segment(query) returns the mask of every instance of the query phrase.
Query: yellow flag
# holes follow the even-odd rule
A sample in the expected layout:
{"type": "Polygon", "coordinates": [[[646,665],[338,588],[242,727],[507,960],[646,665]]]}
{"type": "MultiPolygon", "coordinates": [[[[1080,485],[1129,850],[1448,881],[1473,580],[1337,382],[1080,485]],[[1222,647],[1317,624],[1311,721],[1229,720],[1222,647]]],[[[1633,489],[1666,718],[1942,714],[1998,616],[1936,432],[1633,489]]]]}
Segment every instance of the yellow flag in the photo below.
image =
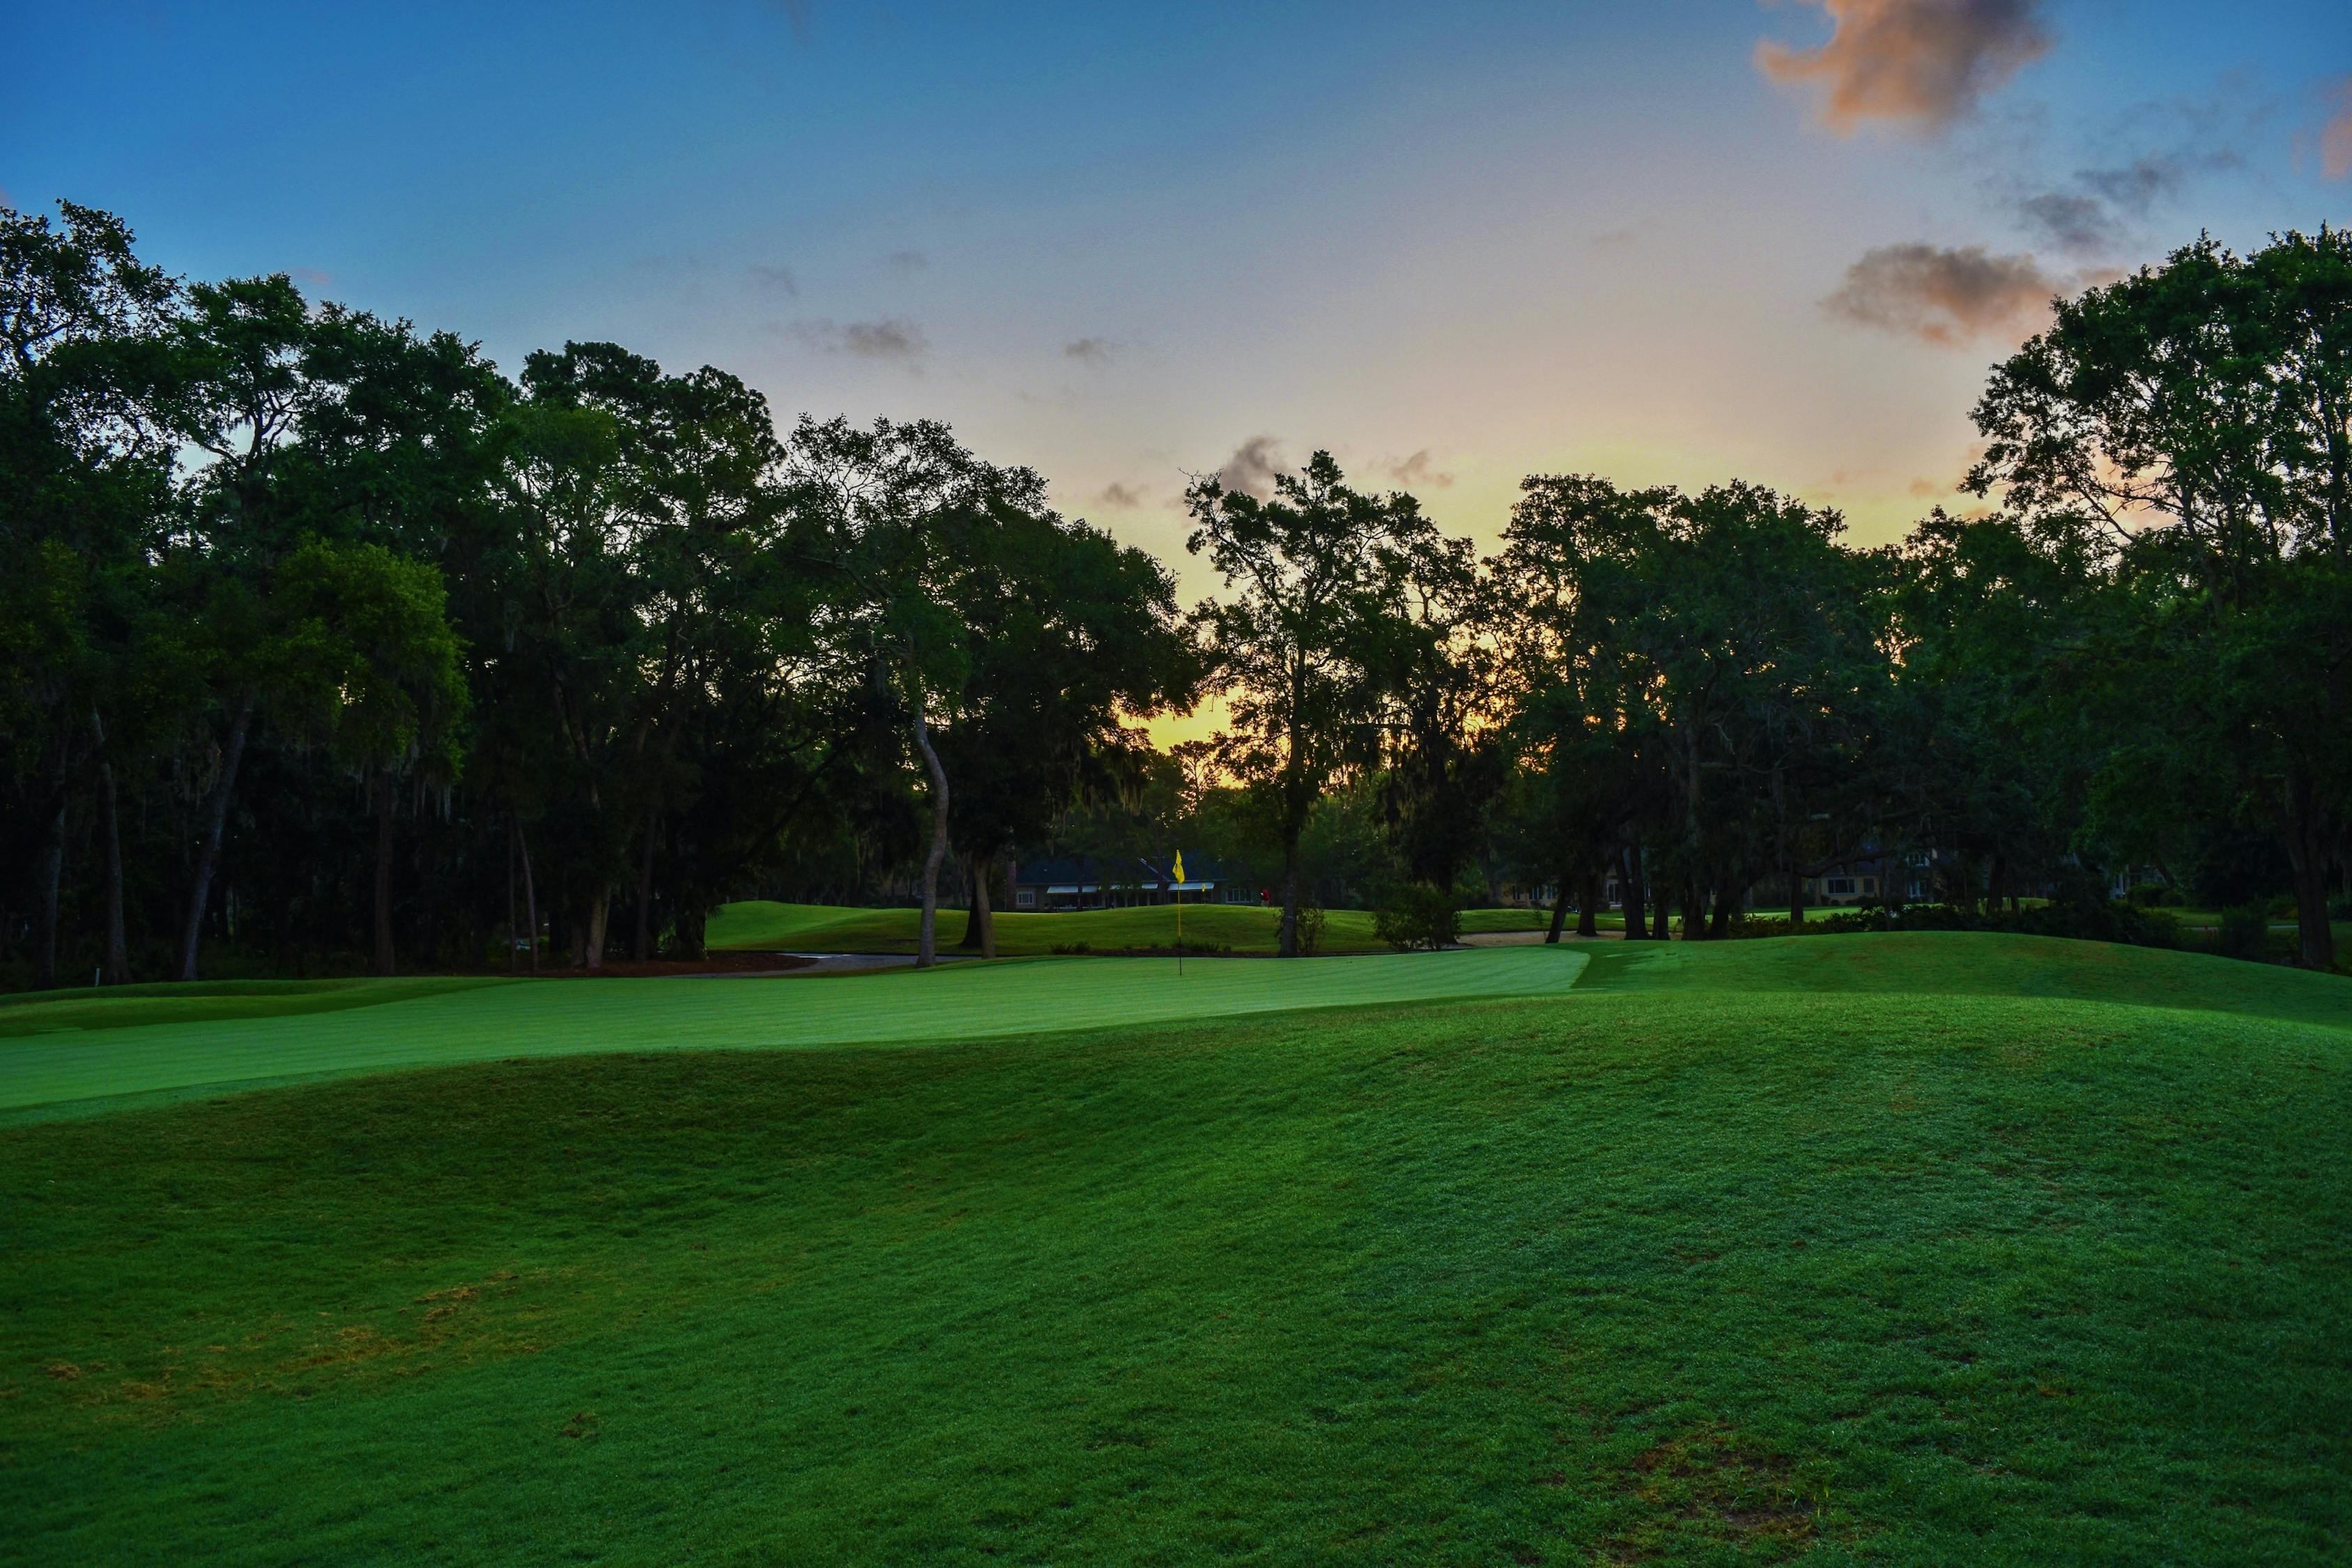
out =
{"type": "Polygon", "coordinates": [[[1185,872],[1181,849],[1175,857],[1173,867],[1173,880],[1181,885],[1185,879],[1185,872]]]}

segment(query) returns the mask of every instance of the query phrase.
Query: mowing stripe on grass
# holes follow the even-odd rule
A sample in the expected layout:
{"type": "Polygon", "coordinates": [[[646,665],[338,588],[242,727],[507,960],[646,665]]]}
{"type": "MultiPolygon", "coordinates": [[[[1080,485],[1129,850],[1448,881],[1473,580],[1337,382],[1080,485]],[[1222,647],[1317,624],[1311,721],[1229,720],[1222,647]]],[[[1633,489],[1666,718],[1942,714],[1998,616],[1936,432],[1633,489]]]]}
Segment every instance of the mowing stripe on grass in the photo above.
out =
{"type": "Polygon", "coordinates": [[[1584,954],[1567,948],[1519,948],[1308,961],[1192,960],[1180,979],[1173,963],[1149,959],[1050,959],[828,979],[659,979],[523,982],[338,1012],[79,1030],[0,1040],[0,1111],[72,1103],[100,1110],[108,1098],[467,1061],[609,1051],[799,1047],[944,1041],[1299,1009],[1565,992],[1584,967],[1584,954]]]}

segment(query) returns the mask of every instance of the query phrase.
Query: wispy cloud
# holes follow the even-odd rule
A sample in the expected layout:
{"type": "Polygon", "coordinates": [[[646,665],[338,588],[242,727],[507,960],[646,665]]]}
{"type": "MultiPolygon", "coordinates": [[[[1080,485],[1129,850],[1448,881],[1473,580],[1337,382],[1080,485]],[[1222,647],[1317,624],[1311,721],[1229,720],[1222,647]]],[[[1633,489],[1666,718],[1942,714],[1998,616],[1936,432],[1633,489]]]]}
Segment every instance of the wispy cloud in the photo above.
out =
{"type": "Polygon", "coordinates": [[[876,321],[836,323],[828,320],[804,320],[792,323],[784,330],[802,342],[823,352],[843,353],[864,359],[917,365],[928,349],[928,340],[919,325],[908,320],[892,317],[876,321]]]}
{"type": "Polygon", "coordinates": [[[1105,487],[1097,498],[1102,504],[1117,509],[1127,510],[1139,509],[1149,504],[1149,491],[1141,486],[1132,486],[1122,481],[1113,481],[1105,487]]]}
{"type": "Polygon", "coordinates": [[[1593,249],[1605,253],[1618,253],[1637,247],[1661,227],[1655,219],[1645,217],[1629,224],[1592,234],[1587,242],[1593,249]]]}
{"type": "Polygon", "coordinates": [[[800,291],[796,278],[790,268],[779,265],[753,264],[749,269],[751,281],[759,288],[781,293],[788,297],[796,297],[800,291]]]}
{"type": "MultiPolygon", "coordinates": [[[[2149,153],[2118,167],[2083,169],[2076,174],[2077,183],[2135,216],[2146,216],[2159,201],[2177,194],[2185,180],[2186,169],[2182,157],[2149,153]]],[[[2221,164],[2236,162],[2236,153],[2224,148],[2212,153],[2208,161],[2221,164]]]]}
{"type": "Polygon", "coordinates": [[[1832,37],[1815,48],[1797,49],[1769,39],[1758,43],[1755,58],[1759,68],[1779,85],[1823,89],[1820,117],[1827,129],[1844,136],[1866,121],[1880,121],[1932,131],[1951,123],[2024,66],[2049,51],[2054,39],[2039,16],[2039,0],[1804,0],[1821,6],[1833,24],[1832,37]]]}
{"type": "Polygon", "coordinates": [[[2115,247],[2121,237],[2119,225],[2105,203],[2095,196],[2054,191],[2030,196],[2019,204],[2020,215],[2026,226],[2042,244],[2077,255],[2103,255],[2115,247]]]}
{"type": "Polygon", "coordinates": [[[929,265],[929,258],[925,252],[912,249],[904,249],[891,253],[884,258],[886,265],[896,270],[903,272],[912,272],[926,269],[929,265]]]}
{"type": "Polygon", "coordinates": [[[2322,174],[2326,179],[2335,180],[2352,176],[2352,75],[2346,75],[2328,84],[2324,90],[2330,112],[2319,134],[2319,153],[2322,174]]]}
{"type": "Polygon", "coordinates": [[[1087,364],[1099,366],[1111,361],[1118,352],[1118,345],[1102,337],[1088,335],[1066,342],[1061,351],[1066,357],[1087,364]]]}
{"type": "Polygon", "coordinates": [[[1383,470],[1389,478],[1404,489],[1449,489],[1455,480],[1453,473],[1436,470],[1431,451],[1422,447],[1404,458],[1382,465],[1383,470]]]}
{"type": "Polygon", "coordinates": [[[1821,302],[1827,312],[1853,322],[1949,347],[1987,336],[2021,338],[2032,331],[2053,297],[2081,280],[2051,275],[2031,254],[1993,255],[1981,245],[1946,249],[1922,242],[1874,247],[1849,268],[1842,286],[1821,302]]]}
{"type": "Polygon", "coordinates": [[[1278,475],[1288,471],[1288,466],[1282,458],[1277,437],[1259,434],[1244,441],[1214,474],[1223,488],[1264,500],[1274,494],[1274,479],[1278,475]]]}
{"type": "Polygon", "coordinates": [[[810,0],[765,0],[769,9],[782,13],[785,17],[796,41],[804,44],[808,42],[810,35],[810,0]]]}

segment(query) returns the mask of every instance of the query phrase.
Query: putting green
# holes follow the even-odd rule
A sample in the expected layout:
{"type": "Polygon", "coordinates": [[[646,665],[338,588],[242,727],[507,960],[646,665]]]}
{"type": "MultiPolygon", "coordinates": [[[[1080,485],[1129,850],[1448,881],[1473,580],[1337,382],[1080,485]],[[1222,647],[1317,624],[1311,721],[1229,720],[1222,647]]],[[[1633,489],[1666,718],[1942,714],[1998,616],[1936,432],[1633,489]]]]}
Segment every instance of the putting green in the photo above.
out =
{"type": "MultiPolygon", "coordinates": [[[[1567,990],[1583,968],[1586,955],[1575,949],[1538,947],[1304,961],[1192,960],[1183,968],[1160,959],[1045,959],[825,978],[573,980],[508,983],[423,996],[394,981],[381,1004],[361,1006],[349,986],[338,992],[341,1011],[159,1022],[153,996],[122,997],[126,1026],[104,1027],[106,1002],[77,999],[70,1028],[0,1039],[0,1113],[79,1104],[96,1110],[122,1098],[488,1059],[607,1052],[929,1043],[1309,1008],[1528,995],[1567,990]]],[[[218,1005],[192,995],[190,1008],[218,1005]]]]}
{"type": "MultiPolygon", "coordinates": [[[[912,952],[919,938],[919,912],[912,909],[865,909],[749,900],[724,905],[709,920],[706,939],[714,950],[778,950],[912,952]]],[[[1097,952],[1171,947],[1178,937],[1178,910],[1165,906],[1060,912],[1001,910],[994,919],[1000,956],[1038,955],[1082,943],[1097,952]]],[[[1184,942],[1194,947],[1223,947],[1236,952],[1271,953],[1276,950],[1279,911],[1255,906],[1190,904],[1181,911],[1184,942]]],[[[1373,915],[1362,910],[1334,910],[1327,912],[1318,952],[1328,955],[1391,951],[1375,932],[1373,915]]],[[[1545,913],[1525,908],[1463,910],[1460,928],[1468,932],[1534,930],[1546,924],[1545,913]]],[[[962,910],[941,910],[940,941],[951,944],[961,940],[967,917],[962,910]]]]}

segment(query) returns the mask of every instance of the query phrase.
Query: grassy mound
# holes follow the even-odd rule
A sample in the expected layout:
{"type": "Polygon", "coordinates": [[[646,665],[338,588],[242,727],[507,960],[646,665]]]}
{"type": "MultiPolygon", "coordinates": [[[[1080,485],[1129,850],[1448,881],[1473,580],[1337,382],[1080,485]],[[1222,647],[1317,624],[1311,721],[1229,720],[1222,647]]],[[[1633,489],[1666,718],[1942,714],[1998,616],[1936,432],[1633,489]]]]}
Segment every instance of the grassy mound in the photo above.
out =
{"type": "MultiPolygon", "coordinates": [[[[919,911],[909,909],[868,910],[754,900],[726,904],[710,918],[707,938],[711,948],[912,953],[919,941],[919,911]]],[[[1005,956],[1045,954],[1082,942],[1097,952],[1171,947],[1177,940],[1176,910],[1171,905],[1145,908],[1053,913],[999,911],[995,917],[999,953],[1005,956]]],[[[1187,905],[1182,911],[1183,939],[1189,946],[1223,946],[1239,953],[1273,953],[1276,949],[1278,911],[1254,906],[1187,905]]],[[[1328,910],[1318,952],[1326,955],[1389,951],[1373,932],[1372,915],[1361,910],[1328,910]]],[[[1475,931],[1536,929],[1548,918],[1535,911],[1506,909],[1464,911],[1463,930],[1475,931]]],[[[962,937],[966,912],[957,910],[940,913],[940,940],[950,952],[962,937]]]]}
{"type": "MultiPolygon", "coordinates": [[[[0,1130],[0,1504],[14,1560],[607,1562],[2340,1562],[2352,1425],[2352,1034],[2331,1011],[2352,982],[2090,944],[1923,935],[1632,951],[1569,994],[1129,1026],[935,1047],[611,1055],[478,1064],[0,1130]],[[2095,999],[2145,985],[2163,1005],[2095,999]]],[[[288,1021],[314,1029],[583,990],[550,984],[288,1021]]],[[[929,984],[896,980],[616,984],[794,994],[929,984]]],[[[1111,963],[1017,965],[1065,985],[1111,963]]]]}

